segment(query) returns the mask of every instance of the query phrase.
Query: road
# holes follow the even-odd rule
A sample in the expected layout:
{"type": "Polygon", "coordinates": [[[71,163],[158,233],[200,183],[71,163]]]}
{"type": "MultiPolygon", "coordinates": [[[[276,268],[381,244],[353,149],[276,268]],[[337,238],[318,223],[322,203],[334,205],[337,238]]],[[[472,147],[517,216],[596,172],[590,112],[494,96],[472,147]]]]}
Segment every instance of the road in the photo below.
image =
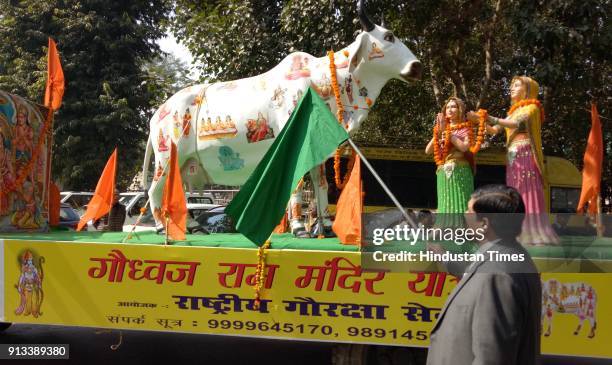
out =
{"type": "MultiPolygon", "coordinates": [[[[56,344],[65,343],[70,345],[70,360],[53,360],[52,364],[89,364],[93,365],[128,364],[132,365],[141,364],[217,364],[230,365],[234,364],[297,365],[320,365],[331,364],[333,344],[297,341],[288,341],[218,336],[136,331],[122,331],[122,345],[116,350],[112,350],[110,346],[119,342],[119,331],[112,331],[73,327],[29,325],[12,325],[0,335],[0,344],[56,344]]],[[[543,365],[597,365],[612,364],[611,360],[585,359],[564,359],[546,356],[543,365]]],[[[49,363],[49,360],[0,360],[1,364],[16,364],[20,365],[49,363]]]]}

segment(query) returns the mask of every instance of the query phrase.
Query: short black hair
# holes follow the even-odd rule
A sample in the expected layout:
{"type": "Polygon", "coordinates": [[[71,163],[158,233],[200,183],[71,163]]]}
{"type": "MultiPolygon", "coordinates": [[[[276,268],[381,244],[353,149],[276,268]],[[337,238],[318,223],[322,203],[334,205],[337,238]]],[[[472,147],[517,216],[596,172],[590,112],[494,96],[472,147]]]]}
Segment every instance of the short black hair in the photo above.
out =
{"type": "Polygon", "coordinates": [[[520,194],[515,188],[499,184],[483,186],[479,188],[472,194],[473,204],[473,209],[476,213],[477,218],[481,220],[486,217],[491,227],[497,236],[503,239],[510,239],[514,240],[520,234],[525,214],[525,206],[522,198],[520,194]]]}

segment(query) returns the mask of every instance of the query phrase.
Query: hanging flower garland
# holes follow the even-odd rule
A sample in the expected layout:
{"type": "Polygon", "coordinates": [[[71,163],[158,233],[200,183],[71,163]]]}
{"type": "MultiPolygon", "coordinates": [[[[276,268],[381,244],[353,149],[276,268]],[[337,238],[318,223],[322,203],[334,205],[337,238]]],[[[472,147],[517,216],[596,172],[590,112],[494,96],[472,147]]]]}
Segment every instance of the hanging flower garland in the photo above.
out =
{"type": "Polygon", "coordinates": [[[477,133],[476,139],[474,141],[474,132],[472,128],[469,128],[468,132],[469,134],[470,147],[469,149],[472,154],[476,154],[480,149],[484,139],[486,128],[486,121],[488,117],[488,111],[480,108],[477,112],[479,117],[477,133]]]}
{"type": "MultiPolygon", "coordinates": [[[[337,108],[337,118],[341,126],[342,124],[347,130],[349,125],[344,125],[344,108],[341,101],[339,85],[337,79],[337,71],[335,63],[335,56],[333,51],[328,51],[331,84],[333,90],[337,108]]],[[[340,167],[340,162],[344,149],[342,148],[337,148],[334,157],[334,179],[336,187],[340,190],[342,190],[348,181],[355,159],[355,151],[352,151],[351,155],[344,178],[342,178],[340,167]]],[[[344,55],[348,58],[348,51],[344,50],[344,55]]],[[[358,107],[354,106],[355,111],[358,107]]]]}
{"type": "Polygon", "coordinates": [[[543,123],[545,118],[544,109],[540,101],[536,99],[525,99],[519,101],[512,105],[510,109],[507,114],[507,116],[510,116],[519,108],[530,105],[536,105],[540,111],[541,122],[542,121],[543,123]]]}
{"type": "Polygon", "coordinates": [[[269,238],[259,249],[257,254],[258,260],[255,275],[255,279],[256,281],[254,286],[255,294],[255,301],[254,305],[255,309],[259,309],[261,302],[261,292],[264,284],[265,274],[265,268],[266,264],[265,261],[267,254],[266,250],[271,246],[271,242],[269,238]]]}
{"type": "Polygon", "coordinates": [[[433,132],[434,144],[434,159],[437,166],[443,165],[446,157],[450,148],[451,130],[451,126],[449,121],[447,120],[445,124],[444,137],[443,136],[444,145],[441,152],[440,149],[440,143],[439,139],[440,135],[439,125],[437,122],[434,126],[433,132]]]}
{"type": "Polygon", "coordinates": [[[479,150],[484,140],[485,128],[485,123],[488,115],[487,111],[483,109],[479,109],[477,113],[479,117],[476,139],[474,136],[474,131],[473,127],[475,123],[468,121],[451,125],[450,120],[446,118],[442,149],[440,149],[441,144],[439,139],[441,134],[438,123],[435,124],[433,129],[434,147],[434,159],[437,166],[443,165],[451,147],[451,141],[452,131],[468,128],[468,140],[469,150],[472,154],[476,154],[479,150]]]}

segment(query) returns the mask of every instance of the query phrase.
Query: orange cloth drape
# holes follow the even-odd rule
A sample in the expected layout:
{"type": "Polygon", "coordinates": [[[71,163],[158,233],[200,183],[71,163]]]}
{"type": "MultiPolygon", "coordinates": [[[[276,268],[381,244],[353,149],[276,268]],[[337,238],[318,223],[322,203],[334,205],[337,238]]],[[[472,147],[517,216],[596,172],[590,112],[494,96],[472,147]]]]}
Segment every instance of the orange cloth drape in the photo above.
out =
{"type": "Polygon", "coordinates": [[[54,227],[59,225],[60,215],[60,202],[61,198],[59,189],[55,183],[50,182],[49,189],[49,225],[54,227]]]}
{"type": "Polygon", "coordinates": [[[172,143],[170,156],[168,177],[167,178],[164,187],[161,210],[163,222],[170,238],[174,240],[186,240],[185,234],[186,230],[187,212],[186,201],[182,181],[176,146],[174,143],[172,143]],[[168,218],[166,224],[166,217],[168,218]]]}
{"type": "Polygon", "coordinates": [[[361,245],[362,237],[362,222],[363,202],[360,159],[357,154],[355,161],[350,177],[340,196],[337,204],[335,221],[331,227],[343,244],[361,245]]]}
{"type": "Polygon", "coordinates": [[[49,38],[48,53],[48,70],[44,103],[45,106],[53,110],[57,110],[61,105],[65,87],[64,75],[55,43],[51,38],[49,38]]]}
{"type": "Polygon", "coordinates": [[[274,233],[284,233],[288,232],[288,215],[286,211],[281,220],[281,221],[275,228],[273,232],[274,233]]]}
{"type": "Polygon", "coordinates": [[[86,225],[89,220],[97,220],[109,213],[113,203],[113,198],[115,186],[117,155],[117,149],[115,148],[106,165],[102,173],[95,190],[94,195],[87,206],[87,210],[81,218],[76,230],[79,231],[86,225]]]}
{"type": "Polygon", "coordinates": [[[584,165],[582,175],[582,187],[579,204],[577,209],[578,213],[583,211],[587,202],[589,203],[588,212],[593,214],[597,213],[597,200],[600,192],[603,161],[603,142],[601,125],[599,115],[595,103],[591,103],[591,114],[592,124],[584,157],[584,165]]]}

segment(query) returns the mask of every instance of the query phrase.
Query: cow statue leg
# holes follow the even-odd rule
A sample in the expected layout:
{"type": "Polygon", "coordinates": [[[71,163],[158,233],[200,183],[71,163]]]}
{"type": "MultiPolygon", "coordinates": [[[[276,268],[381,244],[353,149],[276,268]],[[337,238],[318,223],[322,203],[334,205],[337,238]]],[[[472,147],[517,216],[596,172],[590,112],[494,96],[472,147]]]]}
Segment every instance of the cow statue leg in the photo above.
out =
{"type": "Polygon", "coordinates": [[[156,228],[159,230],[164,228],[163,221],[161,215],[161,206],[163,194],[163,188],[167,175],[167,170],[169,169],[163,170],[163,167],[166,163],[159,160],[156,155],[155,162],[154,177],[148,192],[150,208],[156,223],[156,228]]]}
{"type": "Polygon", "coordinates": [[[317,212],[317,221],[315,231],[315,237],[321,234],[329,237],[334,235],[332,229],[332,224],[329,213],[328,204],[328,184],[326,178],[325,165],[322,164],[310,170],[310,174],[313,184],[314,196],[315,196],[317,212]]]}
{"type": "Polygon", "coordinates": [[[298,186],[294,192],[291,195],[288,208],[288,217],[291,233],[295,236],[301,238],[306,238],[310,237],[309,233],[306,231],[303,218],[302,211],[303,198],[301,186],[298,186]]]}

